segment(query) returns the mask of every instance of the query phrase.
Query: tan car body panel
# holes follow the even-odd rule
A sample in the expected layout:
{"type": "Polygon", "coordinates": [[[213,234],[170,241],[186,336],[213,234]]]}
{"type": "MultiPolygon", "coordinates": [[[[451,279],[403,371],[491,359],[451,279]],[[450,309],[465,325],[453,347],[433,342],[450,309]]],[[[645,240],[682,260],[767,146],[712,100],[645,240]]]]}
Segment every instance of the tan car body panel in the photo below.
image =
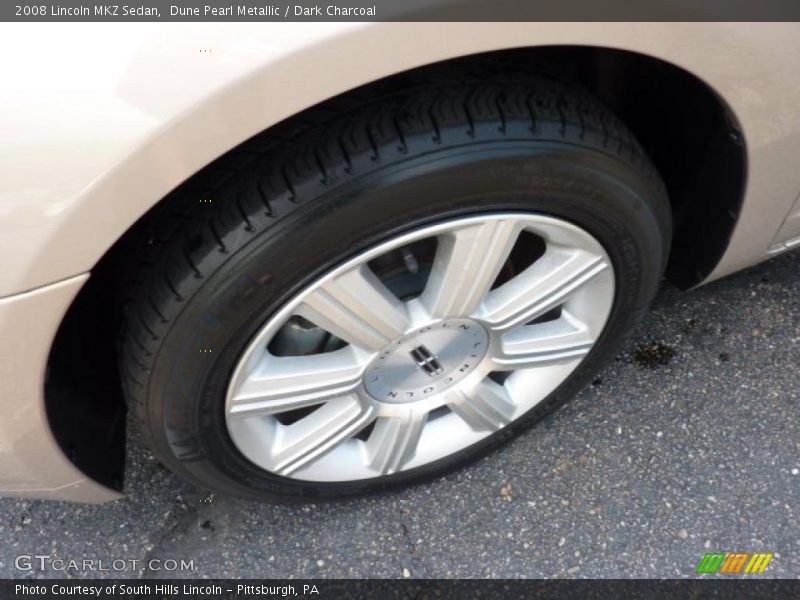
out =
{"type": "Polygon", "coordinates": [[[52,435],[48,422],[42,395],[45,373],[44,368],[52,341],[59,323],[70,304],[89,276],[84,274],[33,291],[0,300],[0,328],[4,342],[0,347],[0,476],[0,491],[4,495],[34,496],[97,502],[116,499],[120,495],[95,483],[74,467],[60,450],[52,435]]]}
{"type": "Polygon", "coordinates": [[[118,495],[84,478],[65,458],[53,440],[44,413],[42,391],[47,354],[60,319],[96,261],[145,212],[179,183],[227,150],[282,119],[341,92],[406,69],[458,56],[513,47],[574,44],[631,50],[670,62],[700,77],[726,101],[742,127],[748,150],[747,188],[744,206],[730,245],[709,280],[749,266],[790,245],[800,234],[800,218],[789,216],[800,190],[800,77],[800,25],[787,23],[513,23],[201,24],[83,24],[22,23],[0,25],[0,52],[18,59],[0,62],[0,283],[0,369],[0,493],[90,501],[110,500],[118,495]]]}

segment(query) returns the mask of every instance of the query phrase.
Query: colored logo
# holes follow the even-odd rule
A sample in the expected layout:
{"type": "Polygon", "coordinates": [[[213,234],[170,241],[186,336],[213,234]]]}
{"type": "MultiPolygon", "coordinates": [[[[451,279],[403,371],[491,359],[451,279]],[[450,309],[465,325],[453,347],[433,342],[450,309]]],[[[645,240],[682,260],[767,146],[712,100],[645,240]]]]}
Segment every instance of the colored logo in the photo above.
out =
{"type": "Polygon", "coordinates": [[[765,570],[773,557],[773,553],[759,553],[733,552],[727,553],[721,552],[719,553],[706,553],[704,557],[697,568],[696,573],[701,574],[762,574],[765,570]]]}

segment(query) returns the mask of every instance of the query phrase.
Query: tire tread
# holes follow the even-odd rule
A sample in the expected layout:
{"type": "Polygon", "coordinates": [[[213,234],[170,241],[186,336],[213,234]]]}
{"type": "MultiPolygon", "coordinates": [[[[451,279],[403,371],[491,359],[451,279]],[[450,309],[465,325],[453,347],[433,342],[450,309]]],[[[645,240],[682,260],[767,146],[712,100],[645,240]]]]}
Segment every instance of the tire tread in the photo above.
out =
{"type": "MultiPolygon", "coordinates": [[[[378,89],[368,94],[351,94],[328,102],[260,134],[223,156],[172,193],[149,214],[133,249],[121,300],[118,354],[124,395],[134,419],[150,447],[155,449],[147,424],[148,380],[165,337],[189,301],[216,270],[263,231],[286,217],[300,204],[324,191],[387,164],[435,151],[441,147],[511,139],[565,142],[591,148],[625,162],[650,178],[663,192],[663,183],[631,132],[607,109],[587,93],[538,75],[501,68],[459,76],[455,81],[423,78],[401,89],[378,89]]],[[[662,211],[669,211],[664,191],[662,211]]]]}

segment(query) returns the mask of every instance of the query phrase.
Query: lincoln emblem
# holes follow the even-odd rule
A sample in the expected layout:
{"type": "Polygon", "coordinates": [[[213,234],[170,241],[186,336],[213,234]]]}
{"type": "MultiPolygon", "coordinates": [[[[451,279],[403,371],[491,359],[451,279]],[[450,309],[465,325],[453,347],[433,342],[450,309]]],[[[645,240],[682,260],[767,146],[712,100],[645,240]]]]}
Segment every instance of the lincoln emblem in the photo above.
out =
{"type": "Polygon", "coordinates": [[[423,344],[414,348],[410,353],[411,356],[419,367],[429,375],[434,377],[443,371],[443,368],[437,357],[430,352],[423,344]]]}

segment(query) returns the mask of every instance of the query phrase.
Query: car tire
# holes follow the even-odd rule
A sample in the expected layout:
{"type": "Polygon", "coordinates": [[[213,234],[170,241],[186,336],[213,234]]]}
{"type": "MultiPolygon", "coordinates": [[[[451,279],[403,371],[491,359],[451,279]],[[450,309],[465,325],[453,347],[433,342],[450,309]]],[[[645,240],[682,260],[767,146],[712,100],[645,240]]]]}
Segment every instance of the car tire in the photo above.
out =
{"type": "MultiPolygon", "coordinates": [[[[391,489],[436,477],[483,456],[528,429],[578,392],[620,348],[621,341],[641,319],[656,291],[667,260],[671,230],[670,209],[662,180],[633,136],[611,112],[583,91],[535,77],[500,77],[477,81],[422,85],[357,102],[341,111],[322,105],[252,139],[214,163],[164,200],[141,225],[141,240],[131,254],[130,277],[121,307],[119,362],[128,406],[148,445],[165,465],[196,484],[222,493],[272,501],[315,500],[391,489]],[[400,388],[413,395],[429,389],[415,370],[408,380],[394,377],[416,358],[436,383],[447,380],[435,370],[452,368],[426,347],[439,343],[416,323],[396,326],[400,337],[384,350],[374,340],[385,325],[375,320],[384,300],[362,282],[336,273],[371,273],[404,302],[426,303],[425,287],[436,277],[461,286],[473,277],[483,300],[464,300],[472,293],[467,286],[451,303],[452,310],[428,311],[437,327],[477,327],[489,332],[486,338],[451,337],[441,343],[441,352],[463,360],[466,345],[485,343],[474,363],[484,365],[493,343],[506,357],[507,333],[495,333],[485,305],[507,283],[538,268],[539,278],[548,276],[538,260],[552,248],[603,262],[603,279],[568,280],[580,299],[566,309],[551,298],[546,316],[527,306],[514,313],[515,327],[534,327],[582,310],[594,329],[588,344],[538,392],[529,357],[511,376],[467,369],[464,378],[497,391],[516,381],[526,402],[498,417],[497,406],[452,403],[454,389],[443,385],[430,393],[450,400],[432,404],[424,425],[375,425],[385,406],[390,419],[428,399],[397,404],[382,397],[400,388]],[[299,400],[291,421],[269,411],[236,425],[237,385],[281,386],[255,368],[271,358],[289,320],[293,319],[290,357],[305,356],[297,347],[324,334],[326,347],[313,354],[357,354],[374,381],[372,390],[360,370],[359,391],[376,411],[348,421],[331,445],[294,452],[293,427],[337,402],[343,412],[353,403],[339,398],[309,407],[299,400]],[[497,246],[477,244],[460,279],[442,268],[442,247],[507,226],[522,233],[497,252],[502,264],[482,267],[497,246]],[[341,318],[320,316],[320,295],[352,303],[341,318]],[[363,347],[333,333],[353,314],[363,347]],[[392,369],[373,371],[380,354],[393,363],[392,369]],[[414,430],[441,423],[438,436],[414,430]],[[299,316],[285,310],[293,305],[307,310],[299,316]]],[[[317,392],[295,381],[297,395],[273,396],[284,402],[317,392]]],[[[328,440],[327,421],[320,417],[314,434],[328,440]]],[[[294,369],[289,360],[273,362],[294,369]]]]}

